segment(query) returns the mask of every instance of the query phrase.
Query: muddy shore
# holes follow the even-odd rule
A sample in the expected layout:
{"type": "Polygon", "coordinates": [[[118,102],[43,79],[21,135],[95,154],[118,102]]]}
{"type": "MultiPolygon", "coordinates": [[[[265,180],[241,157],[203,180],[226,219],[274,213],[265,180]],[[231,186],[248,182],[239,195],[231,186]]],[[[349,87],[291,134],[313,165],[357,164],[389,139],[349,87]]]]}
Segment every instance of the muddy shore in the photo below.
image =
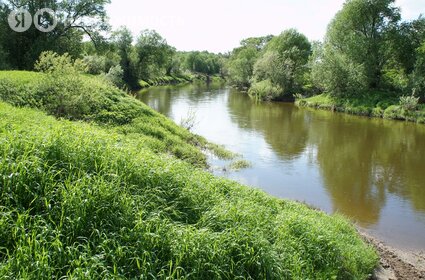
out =
{"type": "Polygon", "coordinates": [[[421,251],[403,250],[394,248],[386,244],[380,240],[359,229],[358,230],[359,232],[367,242],[375,247],[380,256],[380,261],[379,265],[371,279],[376,280],[399,280],[403,279],[410,280],[421,280],[425,279],[425,252],[421,251]]]}

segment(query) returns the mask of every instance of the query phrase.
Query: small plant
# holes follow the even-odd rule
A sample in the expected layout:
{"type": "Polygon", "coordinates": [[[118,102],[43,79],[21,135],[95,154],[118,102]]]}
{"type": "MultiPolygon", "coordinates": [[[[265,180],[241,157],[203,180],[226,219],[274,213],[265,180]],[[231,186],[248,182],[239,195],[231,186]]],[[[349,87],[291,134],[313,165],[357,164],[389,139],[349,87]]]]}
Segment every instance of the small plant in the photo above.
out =
{"type": "Polygon", "coordinates": [[[187,116],[181,119],[180,124],[180,126],[188,130],[188,131],[192,131],[193,129],[197,124],[196,117],[196,111],[194,111],[191,107],[187,113],[187,116]]]}
{"type": "Polygon", "coordinates": [[[230,168],[230,170],[234,171],[238,171],[242,169],[250,168],[253,165],[248,161],[243,159],[239,159],[231,163],[230,168]]]}
{"type": "Polygon", "coordinates": [[[401,96],[400,99],[399,103],[402,109],[409,112],[411,111],[415,111],[417,108],[419,100],[419,97],[415,97],[413,92],[413,94],[410,96],[401,96]]]}
{"type": "Polygon", "coordinates": [[[305,98],[302,94],[298,93],[297,93],[293,95],[296,100],[301,100],[305,98]]]}

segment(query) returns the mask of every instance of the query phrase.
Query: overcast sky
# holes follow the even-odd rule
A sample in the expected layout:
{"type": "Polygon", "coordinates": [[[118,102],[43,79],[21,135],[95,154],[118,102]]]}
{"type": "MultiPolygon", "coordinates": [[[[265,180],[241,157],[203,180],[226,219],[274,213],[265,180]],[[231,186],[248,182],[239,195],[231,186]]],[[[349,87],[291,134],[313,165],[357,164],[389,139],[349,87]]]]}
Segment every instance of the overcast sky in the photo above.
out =
{"type": "MultiPolygon", "coordinates": [[[[342,8],[344,0],[216,0],[212,1],[196,0],[113,0],[107,8],[111,23],[114,29],[125,25],[137,36],[142,29],[154,29],[167,39],[168,43],[180,50],[207,50],[213,52],[227,52],[238,46],[242,39],[255,36],[262,36],[270,34],[276,35],[289,28],[295,28],[306,35],[310,40],[321,40],[325,34],[327,26],[338,10],[342,8]]],[[[397,5],[401,7],[403,19],[415,19],[421,14],[425,14],[425,0],[396,0],[397,5]]]]}

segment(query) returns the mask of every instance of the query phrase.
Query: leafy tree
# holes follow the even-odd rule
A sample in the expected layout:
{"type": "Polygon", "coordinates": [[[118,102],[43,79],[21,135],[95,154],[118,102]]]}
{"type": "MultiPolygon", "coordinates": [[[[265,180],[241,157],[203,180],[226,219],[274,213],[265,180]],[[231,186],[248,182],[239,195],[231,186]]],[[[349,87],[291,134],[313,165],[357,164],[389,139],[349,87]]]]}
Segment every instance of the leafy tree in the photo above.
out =
{"type": "MultiPolygon", "coordinates": [[[[336,15],[330,25],[326,36],[325,45],[326,52],[330,55],[334,54],[340,57],[344,56],[349,60],[351,65],[363,65],[366,72],[367,81],[370,88],[378,88],[381,83],[381,76],[384,65],[386,61],[385,50],[388,32],[396,26],[400,19],[400,13],[399,9],[393,6],[395,0],[347,0],[344,5],[343,9],[336,15]]],[[[330,58],[329,56],[324,56],[330,58]]]]}
{"type": "Polygon", "coordinates": [[[143,30],[137,41],[136,47],[136,51],[138,56],[138,74],[139,79],[146,80],[167,74],[170,67],[175,50],[173,47],[169,46],[164,38],[154,30],[143,30]]]}
{"type": "Polygon", "coordinates": [[[411,76],[411,80],[410,80],[412,92],[415,96],[425,97],[425,39],[421,46],[417,49],[416,54],[417,52],[417,58],[414,71],[413,72],[411,76]]]}
{"type": "Polygon", "coordinates": [[[349,57],[343,53],[329,48],[324,48],[318,44],[314,50],[311,59],[312,64],[311,75],[315,86],[322,90],[335,96],[346,96],[360,94],[364,92],[368,86],[364,66],[349,59],[349,57]]]}
{"type": "Polygon", "coordinates": [[[259,55],[259,52],[257,48],[253,46],[244,46],[234,50],[228,62],[228,72],[231,82],[237,86],[242,87],[248,87],[250,86],[254,70],[254,65],[259,55]]]}
{"type": "Polygon", "coordinates": [[[281,88],[284,94],[293,94],[302,89],[302,87],[305,83],[305,75],[308,70],[307,65],[309,57],[311,53],[311,45],[307,38],[302,34],[293,29],[291,29],[284,32],[280,35],[272,39],[265,48],[265,52],[256,63],[254,69],[254,78],[256,81],[269,80],[275,85],[281,88]]]}
{"type": "MultiPolygon", "coordinates": [[[[84,34],[90,37],[95,43],[102,39],[101,32],[107,30],[105,5],[111,1],[108,0],[9,0],[0,2],[0,13],[5,20],[10,12],[18,8],[23,8],[29,11],[33,16],[39,9],[47,7],[55,11],[58,20],[58,24],[52,32],[45,33],[38,31],[33,24],[28,31],[21,33],[15,32],[9,28],[4,28],[8,21],[2,21],[0,28],[2,32],[0,44],[1,48],[8,51],[7,61],[13,68],[24,69],[31,69],[42,51],[50,50],[62,53],[66,52],[76,57],[80,55],[81,51],[81,42],[84,34]]],[[[53,22],[53,18],[45,14],[41,21],[46,24],[53,22]]]]}
{"type": "Polygon", "coordinates": [[[188,52],[185,61],[185,66],[188,70],[193,72],[202,74],[209,75],[219,74],[221,69],[221,62],[219,56],[205,51],[203,52],[196,51],[192,52],[188,52]]]}
{"type": "Polygon", "coordinates": [[[261,52],[267,44],[273,37],[272,34],[264,37],[258,37],[248,38],[241,41],[241,47],[234,49],[227,63],[227,69],[230,80],[233,84],[239,87],[249,87],[253,76],[254,68],[255,63],[259,56],[261,52]]]}
{"type": "Polygon", "coordinates": [[[132,44],[133,42],[133,36],[130,30],[125,27],[123,27],[116,31],[112,35],[112,43],[116,52],[120,58],[120,65],[123,72],[122,74],[124,82],[131,87],[136,87],[138,82],[137,73],[137,66],[138,60],[136,51],[132,44]]]}

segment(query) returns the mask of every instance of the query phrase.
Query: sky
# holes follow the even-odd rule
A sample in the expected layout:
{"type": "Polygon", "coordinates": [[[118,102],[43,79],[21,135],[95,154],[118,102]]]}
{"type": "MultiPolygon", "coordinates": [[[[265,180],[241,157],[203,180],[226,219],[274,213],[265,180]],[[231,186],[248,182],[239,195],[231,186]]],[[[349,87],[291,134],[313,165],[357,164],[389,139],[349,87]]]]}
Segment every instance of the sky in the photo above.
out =
{"type": "MultiPolygon", "coordinates": [[[[264,36],[270,34],[277,35],[289,28],[295,28],[304,34],[311,40],[322,40],[326,32],[327,26],[337,12],[342,8],[344,0],[216,0],[212,1],[198,0],[113,0],[107,7],[108,16],[113,29],[117,29],[121,26],[127,26],[136,37],[143,29],[154,29],[164,37],[169,44],[182,51],[205,50],[216,53],[229,51],[238,46],[241,40],[249,37],[264,36]]],[[[421,14],[425,14],[425,0],[396,0],[396,5],[402,8],[402,16],[405,21],[417,18],[421,14]]]]}

